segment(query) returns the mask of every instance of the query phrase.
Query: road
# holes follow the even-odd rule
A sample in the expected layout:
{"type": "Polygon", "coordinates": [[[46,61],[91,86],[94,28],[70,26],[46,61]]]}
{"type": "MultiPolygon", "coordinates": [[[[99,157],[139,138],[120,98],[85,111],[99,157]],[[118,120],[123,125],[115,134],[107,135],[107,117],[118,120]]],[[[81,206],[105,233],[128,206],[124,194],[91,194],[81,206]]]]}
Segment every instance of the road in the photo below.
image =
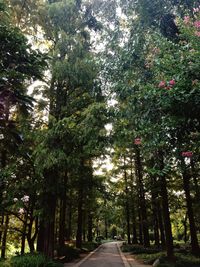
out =
{"type": "Polygon", "coordinates": [[[84,261],[74,265],[69,264],[71,265],[66,264],[65,266],[68,267],[68,266],[87,267],[124,267],[123,261],[120,255],[117,245],[118,242],[112,242],[110,243],[106,243],[101,245],[99,249],[88,258],[84,261]]]}

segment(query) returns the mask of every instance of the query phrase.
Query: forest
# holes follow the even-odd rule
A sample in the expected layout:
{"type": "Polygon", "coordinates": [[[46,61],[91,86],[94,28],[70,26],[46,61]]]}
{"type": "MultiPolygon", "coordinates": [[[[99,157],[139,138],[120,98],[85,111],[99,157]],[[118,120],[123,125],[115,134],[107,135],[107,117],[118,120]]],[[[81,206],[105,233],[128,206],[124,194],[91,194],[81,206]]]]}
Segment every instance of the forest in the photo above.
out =
{"type": "Polygon", "coordinates": [[[79,254],[83,250],[93,250],[99,243],[118,238],[124,241],[123,251],[134,251],[145,255],[162,256],[166,261],[159,267],[200,267],[200,261],[200,1],[189,0],[8,0],[0,0],[0,259],[0,267],[59,267],[79,254]]]}

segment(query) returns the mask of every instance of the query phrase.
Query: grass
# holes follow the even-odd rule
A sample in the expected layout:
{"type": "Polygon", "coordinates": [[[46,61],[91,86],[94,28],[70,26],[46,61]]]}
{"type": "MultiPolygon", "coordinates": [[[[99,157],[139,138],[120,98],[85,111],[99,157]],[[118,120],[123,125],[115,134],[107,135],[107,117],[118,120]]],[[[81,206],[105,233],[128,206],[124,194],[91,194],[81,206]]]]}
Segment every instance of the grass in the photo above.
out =
{"type": "Polygon", "coordinates": [[[135,255],[135,258],[145,263],[146,264],[153,264],[156,259],[160,259],[160,265],[159,263],[158,267],[200,267],[200,257],[196,257],[192,255],[189,251],[182,249],[184,248],[177,249],[175,250],[175,254],[176,262],[174,263],[169,263],[166,256],[166,253],[157,249],[153,248],[145,248],[141,246],[137,245],[130,245],[124,244],[122,247],[122,251],[125,252],[130,252],[135,255]]]}

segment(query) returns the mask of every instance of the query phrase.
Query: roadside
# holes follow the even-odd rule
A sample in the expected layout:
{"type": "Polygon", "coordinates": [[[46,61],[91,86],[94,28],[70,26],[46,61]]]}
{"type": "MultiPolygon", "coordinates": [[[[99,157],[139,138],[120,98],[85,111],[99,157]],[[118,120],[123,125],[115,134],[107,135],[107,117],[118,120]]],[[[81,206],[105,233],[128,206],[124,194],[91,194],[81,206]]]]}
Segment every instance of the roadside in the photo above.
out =
{"type": "Polygon", "coordinates": [[[118,248],[120,252],[120,254],[121,256],[125,267],[150,267],[153,265],[150,265],[144,264],[135,259],[133,255],[129,252],[122,252],[121,247],[123,243],[119,244],[118,243],[118,248]]]}

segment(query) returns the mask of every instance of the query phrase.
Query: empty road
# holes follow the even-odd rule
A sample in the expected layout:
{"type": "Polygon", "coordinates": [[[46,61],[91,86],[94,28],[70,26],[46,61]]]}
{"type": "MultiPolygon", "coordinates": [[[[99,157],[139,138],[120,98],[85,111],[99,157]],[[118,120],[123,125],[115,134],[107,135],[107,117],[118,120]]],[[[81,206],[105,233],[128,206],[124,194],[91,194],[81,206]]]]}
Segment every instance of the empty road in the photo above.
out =
{"type": "Polygon", "coordinates": [[[65,267],[90,267],[124,267],[124,264],[119,252],[117,245],[118,242],[109,242],[111,243],[106,243],[101,245],[99,249],[85,260],[80,262],[76,264],[71,263],[67,264],[65,264],[65,267]]]}

